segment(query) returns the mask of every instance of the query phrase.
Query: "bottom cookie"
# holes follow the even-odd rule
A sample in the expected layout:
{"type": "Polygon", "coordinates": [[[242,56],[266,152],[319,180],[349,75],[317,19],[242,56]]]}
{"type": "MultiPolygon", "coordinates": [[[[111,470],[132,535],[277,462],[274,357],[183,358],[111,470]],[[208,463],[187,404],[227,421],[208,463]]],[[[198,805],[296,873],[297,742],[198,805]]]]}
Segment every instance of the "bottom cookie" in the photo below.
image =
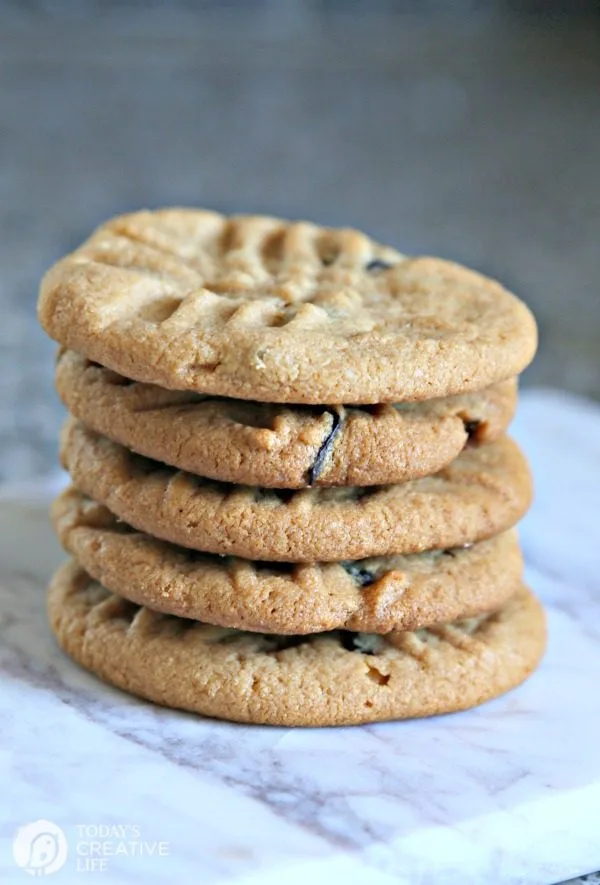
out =
{"type": "Polygon", "coordinates": [[[233,721],[292,726],[348,725],[385,720],[420,717],[466,709],[505,692],[522,682],[537,666],[545,646],[545,619],[540,602],[524,587],[496,613],[444,626],[411,632],[393,632],[385,636],[339,631],[301,636],[278,636],[209,626],[190,620],[158,613],[117,597],[88,576],[73,560],[60,568],[50,584],[48,600],[49,620],[61,646],[76,661],[111,684],[159,704],[233,721]]]}

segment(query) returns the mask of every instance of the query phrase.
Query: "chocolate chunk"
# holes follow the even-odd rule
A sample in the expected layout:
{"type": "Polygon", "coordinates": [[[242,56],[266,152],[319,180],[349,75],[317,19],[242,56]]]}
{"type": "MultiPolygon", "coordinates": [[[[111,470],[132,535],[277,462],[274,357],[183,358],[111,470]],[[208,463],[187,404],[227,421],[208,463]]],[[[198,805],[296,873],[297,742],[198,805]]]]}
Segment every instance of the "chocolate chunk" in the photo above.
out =
{"type": "Polygon", "coordinates": [[[328,410],[332,417],[333,421],[329,433],[321,445],[318,451],[313,464],[309,471],[308,477],[310,485],[313,485],[321,473],[331,451],[344,423],[343,412],[331,409],[333,410],[328,410]]]}
{"type": "Polygon", "coordinates": [[[321,261],[323,266],[327,267],[332,265],[335,261],[337,256],[333,254],[327,254],[322,256],[321,257],[321,261]]]}
{"type": "Polygon", "coordinates": [[[340,643],[346,651],[359,652],[367,655],[371,655],[375,654],[374,649],[369,648],[365,642],[361,638],[365,634],[354,633],[350,631],[342,630],[338,630],[336,632],[340,643]]]}
{"type": "Polygon", "coordinates": [[[374,259],[367,264],[365,268],[367,272],[375,272],[387,270],[393,266],[390,263],[380,259],[374,259]]]}
{"type": "Polygon", "coordinates": [[[465,431],[466,431],[470,439],[474,438],[481,423],[479,420],[475,419],[476,420],[468,420],[464,422],[465,431]]]}
{"type": "Polygon", "coordinates": [[[347,563],[341,563],[343,567],[346,571],[361,587],[370,585],[375,581],[375,577],[372,572],[360,567],[357,563],[345,562],[347,563]]]}

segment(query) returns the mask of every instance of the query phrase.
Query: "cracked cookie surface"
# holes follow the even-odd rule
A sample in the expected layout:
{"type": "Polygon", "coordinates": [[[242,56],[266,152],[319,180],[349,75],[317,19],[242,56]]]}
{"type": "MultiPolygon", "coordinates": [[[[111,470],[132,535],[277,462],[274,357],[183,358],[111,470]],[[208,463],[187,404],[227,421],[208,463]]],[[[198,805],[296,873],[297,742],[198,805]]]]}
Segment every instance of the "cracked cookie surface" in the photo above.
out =
{"type": "Polygon", "coordinates": [[[479,392],[413,404],[366,407],[334,407],[286,406],[210,397],[133,382],[68,350],[59,355],[56,371],[56,387],[68,410],[94,430],[140,454],[202,476],[227,482],[278,488],[300,488],[312,485],[375,485],[400,482],[434,473],[454,459],[469,441],[481,444],[497,440],[512,418],[518,397],[515,378],[479,392]]]}
{"type": "Polygon", "coordinates": [[[469,617],[501,607],[520,586],[523,565],[515,531],[510,531],[470,546],[403,556],[382,557],[339,563],[315,563],[291,566],[197,553],[139,532],[114,517],[108,509],[71,488],[59,495],[52,507],[53,524],[64,547],[90,575],[114,593],[152,609],[221,626],[286,634],[305,634],[341,628],[354,631],[385,633],[394,629],[407,630],[469,617]]]}
{"type": "Polygon", "coordinates": [[[233,630],[154,612],[114,595],[92,579],[73,561],[58,569],[48,592],[49,621],[61,647],[84,667],[115,686],[159,704],[233,721],[292,726],[342,725],[425,716],[466,709],[508,691],[528,677],[539,661],[545,646],[545,618],[539,602],[526,588],[522,588],[500,609],[492,614],[413,632],[394,632],[383,636],[341,630],[305,636],[281,636],[233,630]]]}
{"type": "Polygon", "coordinates": [[[527,464],[517,445],[506,436],[487,446],[465,449],[457,459],[435,475],[389,486],[312,488],[294,491],[230,485],[207,480],[132,453],[87,428],[71,417],[63,429],[60,455],[76,486],[88,496],[106,505],[116,516],[149,535],[200,551],[241,556],[247,559],[298,562],[353,560],[374,556],[456,547],[495,535],[513,526],[528,508],[531,497],[531,480],[527,464]]]}
{"type": "Polygon", "coordinates": [[[532,359],[538,341],[535,320],[524,304],[494,281],[454,263],[430,257],[408,258],[355,230],[331,229],[304,222],[293,223],[261,216],[225,217],[212,211],[167,209],[121,216],[105,223],[78,249],[51,268],[42,282],[38,313],[44,329],[60,343],[126,376],[164,387],[274,403],[379,403],[429,399],[478,390],[519,374],[532,359]]]}

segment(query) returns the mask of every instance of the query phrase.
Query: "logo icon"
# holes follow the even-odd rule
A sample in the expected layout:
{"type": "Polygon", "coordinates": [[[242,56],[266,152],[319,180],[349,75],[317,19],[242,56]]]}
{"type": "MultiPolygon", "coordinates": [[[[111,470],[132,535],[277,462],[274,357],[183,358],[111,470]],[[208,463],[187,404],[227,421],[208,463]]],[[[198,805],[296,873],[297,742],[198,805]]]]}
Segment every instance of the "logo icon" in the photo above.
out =
{"type": "Polygon", "coordinates": [[[45,820],[39,820],[20,827],[16,832],[13,842],[13,854],[16,864],[30,875],[37,876],[48,875],[58,871],[65,864],[68,854],[68,846],[64,831],[53,822],[45,820]]]}

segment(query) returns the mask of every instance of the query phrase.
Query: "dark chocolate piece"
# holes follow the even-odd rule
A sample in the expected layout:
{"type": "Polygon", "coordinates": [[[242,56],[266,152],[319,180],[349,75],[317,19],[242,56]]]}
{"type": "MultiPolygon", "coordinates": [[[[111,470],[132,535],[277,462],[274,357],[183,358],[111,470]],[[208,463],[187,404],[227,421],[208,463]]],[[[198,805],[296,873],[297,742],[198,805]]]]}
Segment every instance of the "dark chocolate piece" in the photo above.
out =
{"type": "Polygon", "coordinates": [[[387,270],[393,266],[390,263],[380,259],[374,259],[367,264],[365,269],[369,272],[375,272],[387,270]]]}
{"type": "Polygon", "coordinates": [[[313,464],[309,471],[308,479],[310,485],[313,485],[318,478],[322,471],[326,461],[341,430],[343,426],[344,422],[342,413],[336,410],[327,410],[331,414],[333,421],[331,429],[318,451],[313,464]]]}
{"type": "Polygon", "coordinates": [[[360,567],[359,563],[349,562],[341,562],[342,565],[345,570],[361,587],[370,585],[375,581],[375,577],[372,572],[360,567]]]}
{"type": "Polygon", "coordinates": [[[480,426],[481,421],[476,419],[474,420],[467,420],[463,422],[464,424],[465,430],[470,440],[475,439],[477,435],[477,432],[480,426]]]}
{"type": "Polygon", "coordinates": [[[336,633],[341,645],[348,651],[357,652],[368,655],[372,655],[376,653],[372,650],[360,648],[360,644],[359,634],[350,631],[342,630],[338,630],[336,633]]]}

